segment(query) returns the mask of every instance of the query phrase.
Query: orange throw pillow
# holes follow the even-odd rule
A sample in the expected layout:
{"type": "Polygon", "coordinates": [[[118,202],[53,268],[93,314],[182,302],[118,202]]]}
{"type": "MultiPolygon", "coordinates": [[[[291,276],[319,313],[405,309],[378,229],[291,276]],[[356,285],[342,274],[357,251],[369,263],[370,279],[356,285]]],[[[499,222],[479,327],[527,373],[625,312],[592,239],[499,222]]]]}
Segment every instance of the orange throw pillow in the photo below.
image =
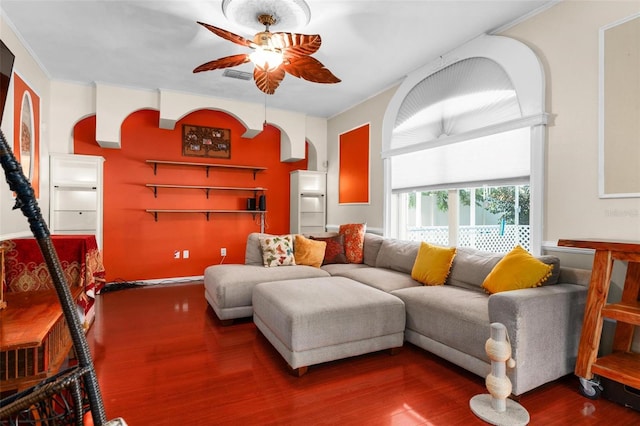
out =
{"type": "Polygon", "coordinates": [[[325,254],[326,242],[322,241],[317,241],[305,238],[303,235],[297,234],[295,235],[294,250],[294,256],[296,265],[306,265],[320,268],[322,264],[325,254]]]}
{"type": "Polygon", "coordinates": [[[366,224],[342,224],[339,229],[339,234],[344,235],[345,254],[348,262],[351,263],[363,263],[364,245],[364,237],[366,230],[366,224]]]}

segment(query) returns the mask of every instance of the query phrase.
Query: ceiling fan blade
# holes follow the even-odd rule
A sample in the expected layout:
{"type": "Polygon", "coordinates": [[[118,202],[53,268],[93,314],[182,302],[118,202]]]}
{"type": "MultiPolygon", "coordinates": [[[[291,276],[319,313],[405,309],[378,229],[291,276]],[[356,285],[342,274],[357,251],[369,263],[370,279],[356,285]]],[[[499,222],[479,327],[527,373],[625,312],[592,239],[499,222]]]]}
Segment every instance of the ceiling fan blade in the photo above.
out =
{"type": "Polygon", "coordinates": [[[292,75],[312,82],[321,83],[339,83],[341,80],[334,75],[318,60],[310,56],[302,56],[300,57],[290,59],[289,63],[283,63],[280,68],[292,75]]]}
{"type": "Polygon", "coordinates": [[[256,66],[254,69],[254,79],[257,87],[262,91],[267,94],[274,94],[281,81],[285,78],[285,71],[280,67],[272,71],[266,71],[261,68],[256,66]]]}
{"type": "Polygon", "coordinates": [[[251,40],[246,39],[243,37],[220,28],[198,21],[196,22],[203,26],[215,34],[225,39],[240,45],[255,48],[255,43],[251,40]]]}
{"type": "Polygon", "coordinates": [[[316,52],[321,47],[321,39],[320,35],[310,35],[290,33],[282,32],[277,33],[273,33],[271,39],[275,47],[282,49],[285,58],[290,58],[310,55],[316,52]]]}
{"type": "Polygon", "coordinates": [[[237,55],[229,56],[225,57],[205,63],[197,67],[193,71],[194,73],[213,70],[218,69],[231,67],[238,66],[250,61],[248,54],[239,54],[237,55]]]}

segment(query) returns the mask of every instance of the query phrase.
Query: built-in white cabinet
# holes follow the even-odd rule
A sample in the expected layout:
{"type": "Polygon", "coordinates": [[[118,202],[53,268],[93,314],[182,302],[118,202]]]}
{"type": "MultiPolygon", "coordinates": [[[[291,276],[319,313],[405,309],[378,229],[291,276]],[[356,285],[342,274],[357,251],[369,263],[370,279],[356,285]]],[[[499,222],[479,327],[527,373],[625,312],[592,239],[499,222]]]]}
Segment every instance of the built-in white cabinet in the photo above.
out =
{"type": "Polygon", "coordinates": [[[326,224],[326,172],[299,170],[290,173],[290,233],[311,234],[325,232],[326,224]]]}
{"type": "Polygon", "coordinates": [[[100,156],[65,154],[51,154],[50,159],[50,213],[49,227],[51,234],[94,234],[99,248],[102,248],[103,204],[103,168],[104,158],[100,156]]]}

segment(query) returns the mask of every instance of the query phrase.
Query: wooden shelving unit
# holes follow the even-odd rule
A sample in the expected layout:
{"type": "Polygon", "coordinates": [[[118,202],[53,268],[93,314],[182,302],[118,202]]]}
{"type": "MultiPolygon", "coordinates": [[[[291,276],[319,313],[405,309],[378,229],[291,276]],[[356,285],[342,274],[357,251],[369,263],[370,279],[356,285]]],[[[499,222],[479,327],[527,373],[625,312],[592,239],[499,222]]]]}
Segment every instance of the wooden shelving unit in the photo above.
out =
{"type": "Polygon", "coordinates": [[[588,240],[558,240],[558,246],[592,249],[595,250],[591,280],[587,297],[583,326],[576,363],[575,374],[581,379],[582,393],[589,397],[598,396],[601,389],[593,380],[595,374],[634,388],[640,388],[640,354],[631,352],[634,330],[640,323],[640,243],[630,242],[615,242],[588,240]],[[614,260],[627,262],[627,269],[621,301],[617,303],[606,304],[609,291],[614,260]],[[598,358],[598,354],[604,317],[615,320],[616,324],[612,354],[598,358]]]}
{"type": "Polygon", "coordinates": [[[203,163],[189,162],[182,162],[159,160],[147,160],[145,161],[153,166],[154,174],[157,174],[158,165],[173,166],[200,167],[205,168],[207,178],[209,175],[209,170],[212,169],[245,170],[252,171],[254,179],[256,178],[256,174],[266,170],[266,168],[257,166],[235,165],[203,163]]]}
{"type": "MultiPolygon", "coordinates": [[[[160,214],[184,214],[201,213],[205,215],[208,222],[211,214],[251,214],[254,219],[258,214],[260,218],[260,231],[264,233],[265,225],[265,218],[266,210],[217,209],[146,209],[145,211],[153,215],[157,223],[160,214]]],[[[253,192],[255,197],[260,193],[264,193],[268,189],[261,187],[244,187],[222,186],[196,185],[166,184],[148,183],[144,185],[152,190],[155,198],[158,198],[158,188],[186,190],[203,190],[208,200],[211,191],[235,192],[253,192]]],[[[146,160],[146,163],[152,164],[155,176],[159,165],[174,166],[199,167],[205,168],[207,177],[210,169],[252,172],[254,181],[258,172],[266,171],[265,167],[239,165],[216,164],[154,160],[146,160]]]]}
{"type": "Polygon", "coordinates": [[[300,170],[290,172],[290,233],[306,233],[311,234],[324,232],[326,227],[326,172],[300,170]]]}
{"type": "Polygon", "coordinates": [[[103,207],[103,168],[104,158],[99,156],[67,154],[51,154],[50,159],[50,183],[49,226],[51,234],[94,234],[99,247],[102,247],[103,207]]]}

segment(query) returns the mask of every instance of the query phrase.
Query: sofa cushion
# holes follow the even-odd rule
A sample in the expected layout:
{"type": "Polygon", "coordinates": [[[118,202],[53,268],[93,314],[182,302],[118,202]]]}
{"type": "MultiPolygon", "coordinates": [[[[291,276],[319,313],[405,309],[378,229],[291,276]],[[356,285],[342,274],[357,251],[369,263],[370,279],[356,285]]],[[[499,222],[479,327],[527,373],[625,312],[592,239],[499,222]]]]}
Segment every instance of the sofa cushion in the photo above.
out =
{"type": "Polygon", "coordinates": [[[560,273],[560,261],[558,257],[549,255],[543,255],[535,257],[544,263],[552,266],[553,268],[550,275],[541,285],[551,285],[559,283],[560,273]]]}
{"type": "Polygon", "coordinates": [[[247,243],[245,253],[245,264],[250,265],[259,265],[263,266],[263,262],[262,251],[260,241],[260,237],[267,236],[271,234],[263,233],[250,233],[247,238],[247,243]]]}
{"type": "Polygon", "coordinates": [[[364,251],[364,238],[366,230],[366,224],[344,224],[339,226],[339,234],[344,235],[345,254],[348,262],[353,263],[363,263],[364,251]]]}
{"type": "Polygon", "coordinates": [[[409,274],[411,273],[419,248],[420,242],[399,240],[390,238],[384,240],[381,244],[376,261],[376,267],[390,269],[409,274]]]}
{"type": "Polygon", "coordinates": [[[333,276],[342,276],[344,272],[349,271],[354,269],[369,268],[369,266],[362,264],[342,263],[344,264],[332,264],[322,265],[321,268],[326,271],[333,276]]]}
{"type": "Polygon", "coordinates": [[[325,253],[323,258],[322,265],[333,264],[343,264],[348,263],[345,253],[344,244],[344,235],[335,235],[333,236],[325,237],[321,237],[311,236],[310,238],[317,241],[321,241],[326,243],[325,253]]]}
{"type": "Polygon", "coordinates": [[[537,287],[544,281],[550,277],[553,266],[544,263],[532,255],[519,245],[518,245],[501,259],[495,266],[483,282],[482,286],[487,292],[492,294],[505,291],[537,287]]]}
{"type": "Polygon", "coordinates": [[[384,268],[379,268],[365,267],[339,271],[331,274],[334,275],[343,276],[383,291],[388,292],[399,289],[408,287],[421,286],[421,284],[411,278],[408,274],[384,268]]]}
{"type": "Polygon", "coordinates": [[[270,235],[268,236],[260,236],[259,238],[262,251],[263,265],[266,267],[295,265],[293,238],[293,235],[270,235]]]}
{"type": "Polygon", "coordinates": [[[266,268],[261,265],[222,264],[210,266],[205,269],[204,284],[206,290],[218,307],[223,309],[247,306],[251,306],[251,300],[253,289],[256,284],[267,281],[321,277],[328,277],[329,273],[319,268],[301,265],[282,267],[266,268]]]}
{"type": "Polygon", "coordinates": [[[427,285],[444,285],[450,270],[456,251],[456,247],[441,247],[429,244],[425,242],[421,242],[415,262],[410,276],[415,280],[427,285]]]}
{"type": "Polygon", "coordinates": [[[377,258],[381,245],[384,240],[382,236],[370,233],[365,233],[364,240],[364,249],[363,258],[364,264],[370,266],[375,267],[377,258]]]}
{"type": "MultiPolygon", "coordinates": [[[[458,247],[447,282],[447,284],[469,289],[480,291],[484,291],[481,287],[484,280],[493,269],[498,262],[504,257],[504,254],[482,251],[474,248],[466,247],[458,247]]],[[[559,260],[556,256],[544,255],[536,258],[543,262],[553,266],[552,275],[542,285],[550,285],[555,284],[559,281],[560,267],[559,260]]]]}
{"type": "Polygon", "coordinates": [[[306,238],[300,234],[296,234],[294,242],[294,253],[295,263],[299,265],[306,265],[316,267],[320,267],[323,261],[325,254],[326,242],[322,241],[316,241],[306,238]]]}
{"type": "Polygon", "coordinates": [[[422,286],[397,290],[390,293],[404,301],[407,316],[406,328],[459,351],[489,363],[485,348],[485,344],[490,334],[490,325],[488,305],[489,295],[482,293],[452,286],[422,286]]]}
{"type": "Polygon", "coordinates": [[[481,251],[473,248],[463,247],[458,247],[447,282],[450,285],[478,291],[483,292],[481,286],[484,280],[498,262],[503,256],[503,254],[481,251]]]}

